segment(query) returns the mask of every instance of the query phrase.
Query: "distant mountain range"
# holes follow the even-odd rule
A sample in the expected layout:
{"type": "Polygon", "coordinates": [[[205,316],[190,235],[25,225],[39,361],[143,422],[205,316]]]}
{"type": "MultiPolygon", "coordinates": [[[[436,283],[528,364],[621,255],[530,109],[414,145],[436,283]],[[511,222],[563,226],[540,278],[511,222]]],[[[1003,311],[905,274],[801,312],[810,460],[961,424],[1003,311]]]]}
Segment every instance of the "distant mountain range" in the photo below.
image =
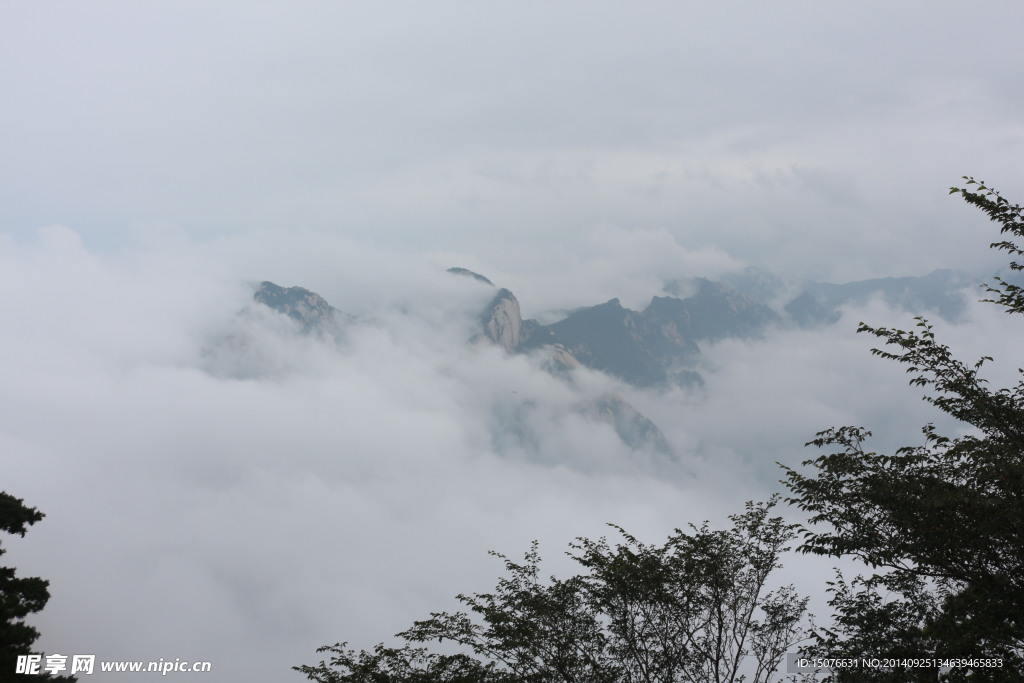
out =
{"type": "MultiPolygon", "coordinates": [[[[553,374],[571,382],[574,368],[587,367],[637,387],[690,386],[703,383],[698,370],[702,344],[730,338],[758,338],[771,328],[823,326],[838,321],[843,306],[864,304],[875,298],[914,314],[937,315],[952,322],[961,319],[966,309],[964,290],[981,281],[952,270],[940,270],[923,277],[883,278],[840,284],[809,282],[794,286],[775,276],[750,269],[716,282],[703,278],[678,279],[665,284],[665,296],[654,296],[643,312],[624,308],[618,298],[569,312],[562,320],[546,325],[522,317],[518,300],[510,290],[496,287],[487,277],[457,266],[447,271],[498,291],[480,313],[479,331],[470,342],[497,345],[509,354],[543,353],[545,367],[553,374]]],[[[302,333],[327,334],[339,339],[346,327],[359,321],[331,306],[322,296],[300,287],[284,287],[264,281],[253,294],[255,301],[294,320],[302,333]]],[[[628,446],[671,456],[671,449],[660,429],[618,394],[608,393],[595,397],[579,410],[584,417],[609,424],[628,446]]]]}
{"type": "MultiPolygon", "coordinates": [[[[482,335],[509,352],[526,352],[543,347],[555,347],[563,360],[606,373],[637,387],[699,383],[701,379],[695,368],[701,352],[699,344],[731,338],[758,338],[772,327],[812,327],[836,323],[844,306],[864,304],[875,298],[914,314],[930,313],[951,321],[960,320],[966,309],[964,291],[979,281],[952,270],[940,270],[923,277],[885,278],[841,284],[805,282],[779,309],[771,305],[787,287],[781,280],[753,271],[745,271],[728,284],[701,278],[673,281],[665,285],[666,296],[654,296],[643,312],[624,308],[617,298],[604,303],[571,311],[561,320],[549,325],[522,319],[517,299],[508,289],[500,289],[481,315],[482,335]]],[[[466,269],[449,269],[454,273],[490,281],[466,269]]]]}
{"type": "Polygon", "coordinates": [[[298,322],[303,332],[326,331],[334,332],[347,322],[355,319],[333,307],[320,295],[300,287],[285,288],[265,280],[253,295],[254,300],[298,322]]]}

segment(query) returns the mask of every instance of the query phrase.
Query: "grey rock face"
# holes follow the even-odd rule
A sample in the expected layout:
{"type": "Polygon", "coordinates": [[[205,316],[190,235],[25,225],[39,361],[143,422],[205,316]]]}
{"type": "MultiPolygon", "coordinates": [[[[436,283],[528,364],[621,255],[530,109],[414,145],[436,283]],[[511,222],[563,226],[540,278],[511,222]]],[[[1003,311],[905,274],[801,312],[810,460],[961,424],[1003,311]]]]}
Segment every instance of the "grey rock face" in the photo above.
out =
{"type": "MultiPolygon", "coordinates": [[[[572,371],[582,365],[615,373],[619,366],[608,368],[602,366],[603,360],[620,358],[629,366],[636,354],[643,352],[622,329],[636,326],[632,319],[640,314],[622,308],[617,299],[595,309],[585,309],[566,319],[561,326],[542,326],[532,319],[523,321],[518,300],[508,289],[501,289],[481,314],[482,333],[478,338],[483,338],[511,353],[540,349],[546,356],[543,366],[552,374],[571,381],[572,371]],[[596,354],[587,345],[597,348],[596,354]]],[[[670,446],[659,428],[620,396],[609,394],[584,404],[579,410],[589,419],[609,424],[624,443],[634,450],[645,450],[665,456],[673,455],[670,446]]],[[[658,374],[658,369],[652,365],[640,370],[658,374]]],[[[664,372],[656,378],[665,379],[664,372]]]]}
{"type": "Polygon", "coordinates": [[[485,337],[501,347],[507,352],[511,352],[519,348],[524,339],[524,326],[518,301],[508,289],[501,289],[488,305],[481,317],[485,337]]]}
{"type": "Polygon", "coordinates": [[[452,274],[469,277],[482,283],[492,286],[494,286],[493,282],[484,276],[462,267],[452,267],[447,269],[447,272],[452,274]]]}
{"type": "Polygon", "coordinates": [[[526,344],[527,348],[560,343],[584,365],[605,372],[637,386],[650,386],[668,383],[693,384],[702,381],[697,373],[685,368],[700,355],[699,340],[716,340],[728,337],[750,337],[760,335],[768,326],[779,322],[779,317],[770,307],[740,292],[704,279],[696,279],[693,284],[694,293],[686,298],[670,297],[654,297],[643,313],[625,309],[617,299],[595,306],[574,311],[563,320],[537,330],[526,344]]]}
{"type": "Polygon", "coordinates": [[[300,287],[285,288],[265,280],[253,295],[255,301],[288,316],[299,323],[303,332],[308,333],[319,332],[333,335],[339,333],[342,323],[351,318],[333,307],[320,295],[300,287]]]}
{"type": "Polygon", "coordinates": [[[613,299],[601,305],[577,310],[563,320],[546,327],[548,335],[536,337],[533,345],[560,343],[584,365],[640,386],[646,386],[663,383],[668,379],[665,368],[646,343],[647,331],[642,314],[622,307],[619,299],[613,299]]]}

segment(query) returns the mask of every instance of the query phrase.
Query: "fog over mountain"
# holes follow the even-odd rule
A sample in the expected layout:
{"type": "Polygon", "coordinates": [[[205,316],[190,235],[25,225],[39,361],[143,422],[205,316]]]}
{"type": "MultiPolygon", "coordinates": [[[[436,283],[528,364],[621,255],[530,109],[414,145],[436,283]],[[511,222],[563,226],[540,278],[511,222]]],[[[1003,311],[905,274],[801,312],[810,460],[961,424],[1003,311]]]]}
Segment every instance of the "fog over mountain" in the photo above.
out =
{"type": "MultiPolygon", "coordinates": [[[[479,330],[469,341],[493,344],[507,353],[532,353],[544,369],[575,387],[584,367],[636,387],[703,386],[704,380],[696,370],[702,363],[700,344],[731,339],[763,338],[768,332],[795,326],[808,327],[829,325],[841,319],[841,307],[877,299],[912,314],[933,313],[948,321],[961,320],[967,308],[969,285],[977,292],[982,283],[955,271],[938,271],[922,278],[889,278],[842,284],[810,282],[798,286],[796,295],[777,312],[755,298],[771,298],[783,280],[775,276],[753,273],[749,269],[739,277],[771,282],[777,286],[753,290],[750,295],[701,277],[689,282],[690,296],[655,296],[642,312],[625,309],[617,298],[605,303],[571,311],[562,320],[546,325],[522,317],[519,302],[511,291],[501,288],[479,314],[479,330]]],[[[285,288],[264,280],[255,291],[253,300],[295,321],[300,332],[338,341],[357,323],[354,317],[343,314],[317,294],[299,286],[285,288]]],[[[634,451],[675,461],[675,454],[660,429],[618,394],[607,392],[581,399],[576,414],[610,425],[623,443],[634,451]]],[[[528,401],[511,416],[495,421],[495,442],[503,442],[511,435],[526,444],[535,441],[524,415],[529,412],[528,401]]],[[[245,347],[259,342],[250,337],[229,337],[220,355],[245,354],[245,347]]],[[[446,272],[495,288],[490,279],[463,267],[449,267],[446,272]]],[[[672,280],[664,289],[675,292],[688,287],[684,280],[672,280]]]]}
{"type": "MultiPolygon", "coordinates": [[[[498,568],[486,549],[518,553],[537,537],[553,572],[566,563],[559,553],[576,535],[598,536],[611,521],[653,540],[686,521],[721,518],[777,488],[776,459],[791,464],[807,456],[799,444],[833,424],[866,423],[879,433],[879,447],[916,440],[917,426],[935,417],[908,387],[901,372],[868,356],[868,342],[852,334],[857,319],[907,322],[909,312],[889,308],[881,297],[844,309],[838,322],[826,326],[767,325],[757,334],[698,339],[701,383],[633,384],[580,363],[568,371],[549,345],[518,353],[477,340],[496,287],[445,272],[438,255],[395,254],[350,242],[312,258],[337,259],[331,298],[247,280],[224,270],[224,255],[243,253],[236,241],[213,245],[165,244],[113,256],[94,253],[68,228],[49,228],[29,244],[5,243],[2,264],[5,319],[2,354],[10,363],[2,433],[8,485],[49,515],[26,540],[12,544],[12,564],[51,580],[54,598],[39,619],[46,649],[101,653],[109,659],[204,658],[261,681],[286,676],[287,666],[310,660],[313,646],[344,637],[366,646],[450,601],[458,591],[487,589],[498,568]],[[627,406],[655,426],[673,453],[668,458],[652,441],[629,444],[615,418],[627,406]],[[366,292],[363,307],[341,292],[366,292]]],[[[1009,322],[984,306],[968,304],[958,325],[937,320],[944,334],[966,350],[1013,358],[1009,322]]],[[[294,287],[298,271],[273,276],[294,287]]]]}
{"type": "MultiPolygon", "coordinates": [[[[323,643],[369,646],[468,592],[491,589],[502,566],[486,550],[518,555],[536,538],[550,573],[569,567],[562,552],[574,537],[603,535],[610,521],[653,543],[691,522],[718,521],[779,489],[780,468],[813,455],[801,445],[832,425],[864,425],[876,433],[876,451],[919,441],[921,424],[939,420],[899,368],[871,356],[872,339],[854,333],[859,322],[908,328],[923,313],[963,359],[993,355],[992,382],[1016,383],[1021,325],[978,300],[977,283],[1006,265],[987,245],[999,237],[979,212],[945,193],[963,174],[976,174],[1018,203],[1022,198],[1021,51],[1017,47],[1024,6],[995,2],[964,8],[927,2],[824,4],[511,3],[225,2],[92,0],[88,3],[0,1],[0,467],[3,488],[48,515],[23,538],[4,539],[3,565],[49,580],[53,598],[32,621],[43,653],[93,653],[103,660],[210,660],[217,681],[288,681],[323,643]]],[[[781,578],[819,596],[832,562],[789,561],[781,578]]]]}

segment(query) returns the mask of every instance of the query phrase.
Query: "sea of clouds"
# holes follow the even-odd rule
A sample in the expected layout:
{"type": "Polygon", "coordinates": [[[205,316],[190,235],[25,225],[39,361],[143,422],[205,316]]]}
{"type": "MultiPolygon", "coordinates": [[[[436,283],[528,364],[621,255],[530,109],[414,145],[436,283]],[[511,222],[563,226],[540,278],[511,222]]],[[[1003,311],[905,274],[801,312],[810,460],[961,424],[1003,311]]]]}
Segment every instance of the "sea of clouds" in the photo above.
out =
{"type": "MultiPolygon", "coordinates": [[[[916,441],[921,424],[941,418],[907,386],[903,369],[870,356],[871,339],[854,333],[857,321],[910,324],[910,315],[872,301],[826,329],[772,329],[762,340],[728,340],[704,348],[704,388],[641,391],[587,371],[570,384],[545,372],[541,360],[469,343],[492,288],[443,272],[448,265],[467,265],[495,277],[469,254],[399,252],[343,238],[268,244],[269,237],[231,238],[202,243],[162,232],[112,253],[90,249],[72,228],[51,225],[28,240],[0,240],[0,365],[0,456],[7,490],[48,515],[23,539],[5,539],[6,560],[22,574],[47,577],[53,597],[44,612],[34,617],[45,653],[93,653],[104,660],[210,660],[218,680],[288,681],[290,666],[317,661],[315,647],[342,640],[367,648],[433,611],[454,607],[454,594],[491,589],[502,567],[490,548],[517,557],[537,538],[549,572],[565,574],[574,567],[563,552],[575,537],[607,535],[612,521],[651,543],[676,528],[709,519],[718,526],[744,503],[780,491],[778,461],[792,465],[815,454],[802,446],[818,429],[860,423],[876,430],[880,449],[916,441]],[[262,279],[308,287],[357,318],[340,341],[298,335],[289,320],[251,302],[253,286],[262,279]],[[578,407],[606,392],[619,392],[662,429],[677,455],[669,462],[628,449],[607,425],[585,418],[578,407]]],[[[585,281],[602,291],[622,290],[636,304],[658,292],[655,276],[639,269],[640,255],[613,268],[611,258],[547,276],[544,287],[521,287],[526,316],[587,302],[585,281]]],[[[993,380],[1012,381],[1019,324],[990,306],[975,306],[964,325],[942,325],[940,333],[969,359],[986,352],[997,357],[993,380]]],[[[790,558],[780,576],[819,596],[833,562],[790,558]]],[[[721,252],[681,253],[685,274],[725,272],[732,261],[721,252]]],[[[664,252],[664,234],[641,235],[651,252],[664,252]]],[[[599,239],[612,253],[626,242],[608,233],[599,239]]],[[[669,262],[654,274],[673,276],[669,262]]]]}

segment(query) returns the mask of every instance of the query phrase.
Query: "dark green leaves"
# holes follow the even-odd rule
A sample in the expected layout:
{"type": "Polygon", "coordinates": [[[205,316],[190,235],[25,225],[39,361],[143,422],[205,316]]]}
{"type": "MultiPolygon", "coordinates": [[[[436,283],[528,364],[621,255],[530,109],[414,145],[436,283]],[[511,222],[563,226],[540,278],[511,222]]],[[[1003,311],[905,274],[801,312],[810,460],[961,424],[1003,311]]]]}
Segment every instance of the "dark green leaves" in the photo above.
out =
{"type": "MultiPolygon", "coordinates": [[[[37,678],[15,674],[17,657],[32,653],[32,646],[40,634],[38,630],[25,622],[25,618],[43,609],[49,599],[48,581],[37,577],[18,577],[14,568],[0,567],[0,681],[15,680],[33,680],[37,678]]],[[[36,509],[27,507],[23,501],[5,492],[0,492],[0,531],[24,536],[28,527],[43,519],[44,515],[36,509]]],[[[47,678],[53,681],[75,681],[74,677],[59,676],[47,678]]],[[[0,546],[0,556],[6,551],[0,546]]]]}
{"type": "Polygon", "coordinates": [[[434,614],[397,636],[408,644],[400,648],[377,647],[372,651],[354,652],[341,645],[326,649],[336,654],[332,662],[298,669],[320,683],[449,681],[618,683],[629,681],[738,681],[744,671],[753,682],[773,680],[774,671],[787,649],[804,637],[803,620],[807,603],[791,586],[768,592],[765,585],[795,531],[779,518],[768,515],[776,500],[763,504],[748,504],[746,512],[732,517],[733,529],[714,531],[706,525],[675,531],[663,545],[647,545],[616,526],[622,540],[614,546],[605,539],[578,539],[569,553],[584,571],[566,579],[541,577],[536,543],[520,562],[492,552],[504,562],[505,573],[492,593],[457,596],[468,611],[434,614]],[[418,645],[454,643],[464,654],[441,656],[418,645]]]}
{"type": "MultiPolygon", "coordinates": [[[[825,430],[808,444],[831,451],[805,463],[803,473],[786,468],[786,483],[793,495],[788,500],[811,515],[799,551],[861,559],[874,573],[846,582],[841,576],[831,585],[834,628],[818,633],[816,648],[840,657],[933,657],[1002,658],[1002,669],[968,668],[951,670],[943,680],[1024,680],[1024,511],[1024,384],[992,390],[979,374],[991,356],[965,364],[937,339],[933,327],[921,317],[911,331],[872,327],[862,323],[857,331],[874,335],[885,343],[871,353],[907,366],[911,384],[925,389],[924,399],[964,425],[959,436],[940,435],[930,423],[923,428],[924,444],[900,448],[892,455],[876,454],[864,448],[870,433],[854,426],[825,430]]],[[[951,188],[1002,225],[1001,232],[1024,236],[1023,210],[972,178],[965,178],[970,189],[951,188]]],[[[987,289],[1000,297],[991,301],[1014,313],[1024,312],[1022,290],[997,279],[1001,286],[987,289]]],[[[850,680],[908,681],[909,671],[859,671],[850,680]]],[[[1014,255],[1024,253],[1010,241],[991,245],[1014,255]]],[[[913,673],[935,681],[937,671],[913,673]]]]}

